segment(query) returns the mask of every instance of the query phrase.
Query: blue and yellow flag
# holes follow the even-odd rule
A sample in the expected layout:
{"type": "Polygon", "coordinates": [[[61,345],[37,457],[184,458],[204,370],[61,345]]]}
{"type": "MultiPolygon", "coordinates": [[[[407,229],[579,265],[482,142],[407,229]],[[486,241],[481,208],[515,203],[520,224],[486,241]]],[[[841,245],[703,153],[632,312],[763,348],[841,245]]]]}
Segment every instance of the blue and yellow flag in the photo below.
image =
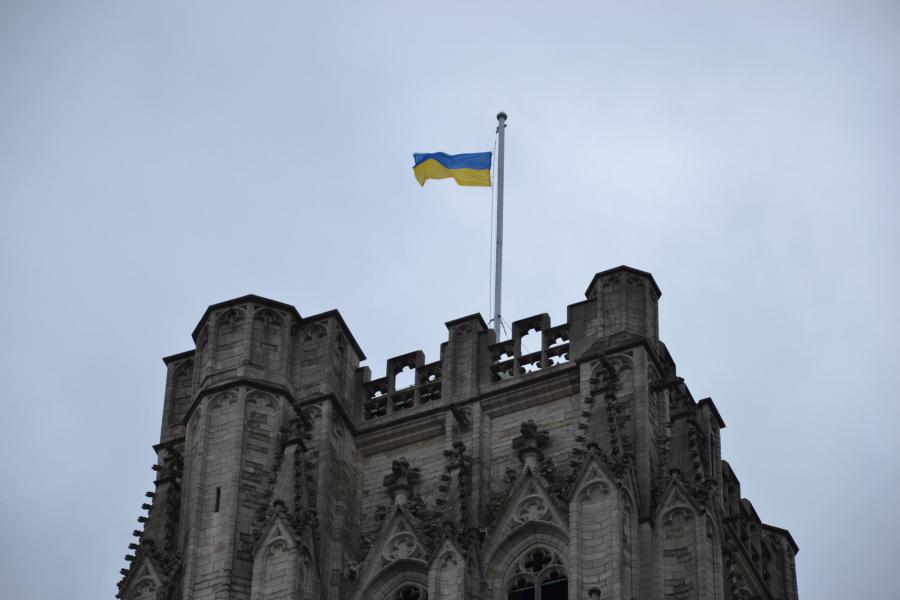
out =
{"type": "Polygon", "coordinates": [[[428,179],[437,179],[454,178],[459,185],[468,186],[491,186],[490,174],[492,153],[488,152],[451,155],[441,152],[437,153],[414,153],[414,175],[422,187],[428,179]]]}

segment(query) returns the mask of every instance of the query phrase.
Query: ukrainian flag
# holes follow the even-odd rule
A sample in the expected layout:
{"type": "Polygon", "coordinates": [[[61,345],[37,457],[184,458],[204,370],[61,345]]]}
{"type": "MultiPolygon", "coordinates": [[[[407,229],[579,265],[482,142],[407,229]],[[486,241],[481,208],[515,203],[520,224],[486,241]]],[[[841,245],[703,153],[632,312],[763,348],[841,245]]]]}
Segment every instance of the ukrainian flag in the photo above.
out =
{"type": "Polygon", "coordinates": [[[452,155],[440,152],[438,153],[414,153],[414,175],[422,187],[428,179],[437,179],[454,178],[459,185],[468,186],[491,186],[490,173],[492,152],[473,153],[452,155]]]}

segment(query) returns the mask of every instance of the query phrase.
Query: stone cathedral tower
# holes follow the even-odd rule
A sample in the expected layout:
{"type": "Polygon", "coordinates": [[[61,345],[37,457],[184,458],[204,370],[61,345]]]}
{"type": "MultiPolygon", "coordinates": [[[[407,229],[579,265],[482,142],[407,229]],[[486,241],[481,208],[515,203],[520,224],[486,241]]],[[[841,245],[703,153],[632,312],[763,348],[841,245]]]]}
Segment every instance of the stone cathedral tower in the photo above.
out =
{"type": "Polygon", "coordinates": [[[511,340],[497,342],[479,314],[449,321],[439,360],[428,364],[420,350],[387,360],[385,376],[372,380],[361,350],[337,310],[304,318],[291,306],[253,295],[210,306],[192,334],[197,348],[165,359],[168,371],[154,491],[150,491],[117,596],[124,600],[738,600],[796,600],[795,544],[788,531],[762,522],[720,452],[721,417],[710,398],[695,401],[658,334],[657,307],[660,292],[651,274],[621,266],[595,275],[583,301],[569,306],[567,323],[553,325],[545,313],[513,322],[511,340]]]}

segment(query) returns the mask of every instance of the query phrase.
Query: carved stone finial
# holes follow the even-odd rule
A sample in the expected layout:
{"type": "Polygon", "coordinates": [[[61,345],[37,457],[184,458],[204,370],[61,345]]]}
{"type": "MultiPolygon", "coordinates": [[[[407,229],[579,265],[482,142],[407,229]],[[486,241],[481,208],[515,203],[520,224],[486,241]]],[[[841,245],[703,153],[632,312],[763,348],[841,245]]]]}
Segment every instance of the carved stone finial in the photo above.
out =
{"type": "Polygon", "coordinates": [[[604,354],[600,354],[599,361],[594,368],[590,380],[590,389],[592,395],[607,395],[614,394],[621,382],[618,368],[616,366],[615,359],[611,359],[604,354]]]}
{"type": "Polygon", "coordinates": [[[451,407],[451,411],[456,421],[456,427],[461,431],[468,431],[471,427],[470,412],[468,408],[451,407]]]}
{"type": "Polygon", "coordinates": [[[522,423],[520,429],[520,435],[513,439],[513,448],[518,450],[519,459],[525,464],[532,467],[536,467],[543,459],[543,455],[542,448],[546,447],[549,441],[549,432],[545,430],[539,430],[537,425],[532,419],[522,423]]]}
{"type": "Polygon", "coordinates": [[[466,447],[464,443],[460,441],[454,441],[451,449],[445,450],[444,454],[447,459],[447,468],[451,470],[458,468],[466,468],[468,463],[471,462],[472,458],[465,455],[466,447]]]}
{"type": "Polygon", "coordinates": [[[388,493],[394,503],[398,505],[405,505],[409,499],[413,494],[412,486],[420,480],[420,474],[418,468],[411,467],[408,461],[405,457],[401,457],[393,461],[391,469],[391,473],[385,476],[383,481],[383,485],[388,488],[388,493]]]}
{"type": "Polygon", "coordinates": [[[461,544],[465,549],[471,549],[481,544],[485,536],[485,531],[475,528],[468,528],[459,536],[461,544]]]}
{"type": "Polygon", "coordinates": [[[301,417],[291,420],[286,427],[281,430],[282,436],[282,445],[286,447],[290,445],[297,444],[305,451],[306,447],[304,440],[308,440],[312,437],[310,433],[311,426],[311,422],[307,416],[301,413],[301,417]]]}
{"type": "Polygon", "coordinates": [[[348,558],[346,564],[347,578],[351,581],[355,581],[361,569],[361,565],[358,561],[348,558]]]}

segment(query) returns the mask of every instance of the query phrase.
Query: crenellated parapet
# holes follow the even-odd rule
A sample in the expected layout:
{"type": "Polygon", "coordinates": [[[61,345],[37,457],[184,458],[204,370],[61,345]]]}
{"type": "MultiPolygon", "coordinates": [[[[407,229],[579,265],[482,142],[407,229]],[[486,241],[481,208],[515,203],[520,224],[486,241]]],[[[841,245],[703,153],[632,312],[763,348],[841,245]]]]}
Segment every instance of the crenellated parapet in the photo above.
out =
{"type": "Polygon", "coordinates": [[[568,306],[566,322],[554,324],[545,312],[511,322],[509,338],[498,340],[479,314],[446,321],[447,335],[435,357],[415,349],[387,359],[375,377],[347,325],[336,310],[304,318],[292,306],[252,295],[209,306],[194,331],[195,349],[165,358],[167,378],[155,489],[149,494],[119,591],[123,600],[262,600],[267,598],[379,600],[569,598],[689,600],[796,599],[795,544],[788,531],[762,522],[721,453],[722,418],[711,398],[695,400],[658,332],[659,288],[650,274],[627,266],[595,274],[582,301],[568,306]]]}

